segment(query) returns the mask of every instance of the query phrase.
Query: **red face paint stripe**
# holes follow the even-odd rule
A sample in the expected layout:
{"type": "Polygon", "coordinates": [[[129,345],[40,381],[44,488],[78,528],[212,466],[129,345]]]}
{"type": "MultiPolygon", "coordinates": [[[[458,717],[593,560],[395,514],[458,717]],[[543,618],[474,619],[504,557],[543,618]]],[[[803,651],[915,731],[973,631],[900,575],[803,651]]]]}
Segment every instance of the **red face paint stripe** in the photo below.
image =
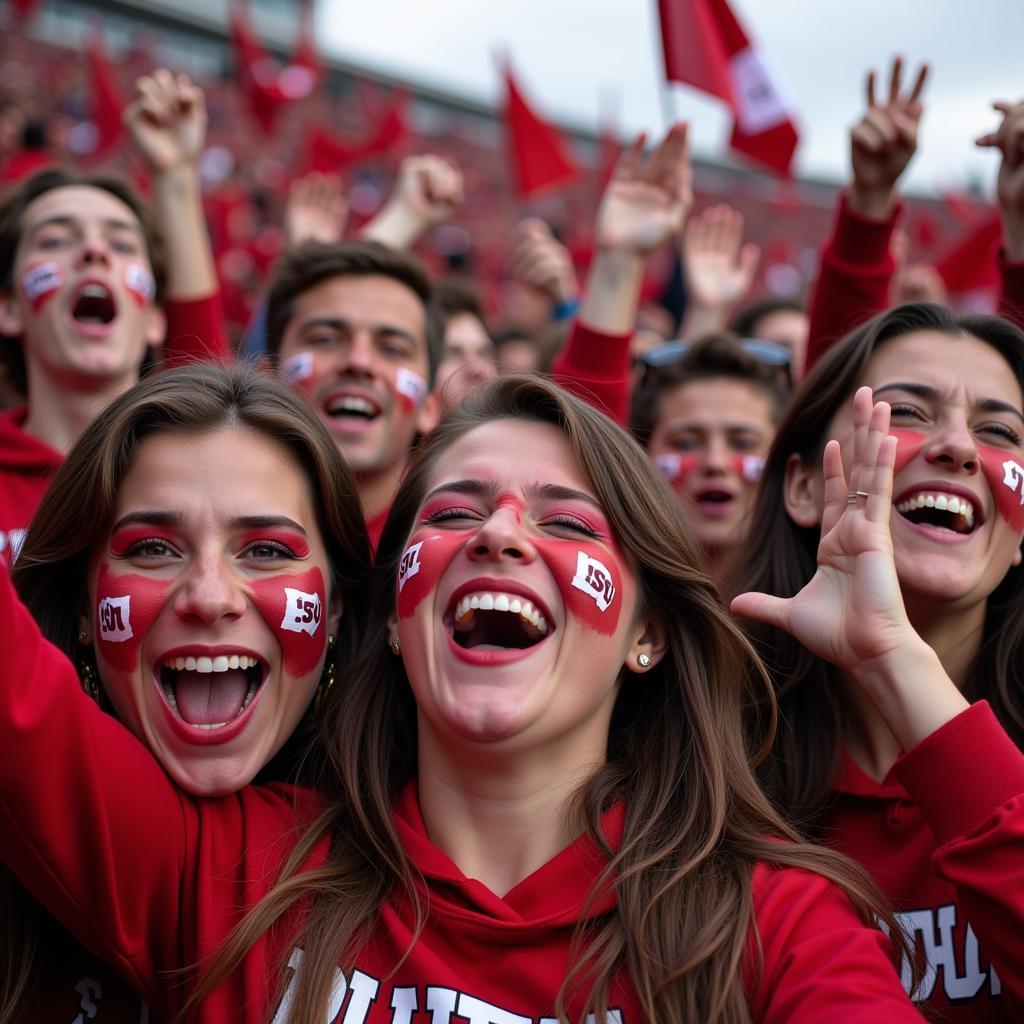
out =
{"type": "Polygon", "coordinates": [[[978,450],[982,468],[994,497],[998,511],[1015,532],[1024,530],[1024,460],[1010,451],[994,449],[987,446],[979,445],[978,450]]]}
{"type": "Polygon", "coordinates": [[[98,656],[120,672],[133,672],[137,670],[139,654],[143,640],[166,602],[173,581],[155,579],[135,573],[115,573],[105,564],[101,564],[97,584],[97,602],[95,631],[98,656]]]}
{"type": "Polygon", "coordinates": [[[617,627],[622,602],[621,587],[623,576],[617,557],[605,548],[585,542],[539,537],[533,541],[551,568],[567,609],[584,627],[605,635],[612,635],[617,627]]]}
{"type": "Polygon", "coordinates": [[[926,437],[922,432],[894,427],[890,428],[889,435],[897,438],[897,449],[895,458],[894,473],[898,473],[917,456],[926,443],[926,437]]]}
{"type": "Polygon", "coordinates": [[[414,532],[400,562],[397,584],[397,613],[401,620],[412,616],[416,608],[436,587],[446,569],[474,531],[466,530],[439,532],[424,529],[414,532]]]}
{"type": "Polygon", "coordinates": [[[675,453],[665,453],[653,457],[654,463],[665,475],[673,487],[679,487],[685,484],[688,477],[698,466],[699,460],[698,455],[675,453]]]}
{"type": "Polygon", "coordinates": [[[21,278],[22,289],[34,312],[38,313],[42,306],[55,296],[63,281],[58,265],[51,261],[34,264],[26,269],[21,278]]]}
{"type": "Polygon", "coordinates": [[[315,670],[323,656],[327,643],[327,629],[323,621],[326,613],[326,594],[322,572],[317,566],[300,573],[280,573],[250,581],[249,585],[254,604],[277,638],[281,648],[284,667],[293,676],[304,676],[315,670]]]}

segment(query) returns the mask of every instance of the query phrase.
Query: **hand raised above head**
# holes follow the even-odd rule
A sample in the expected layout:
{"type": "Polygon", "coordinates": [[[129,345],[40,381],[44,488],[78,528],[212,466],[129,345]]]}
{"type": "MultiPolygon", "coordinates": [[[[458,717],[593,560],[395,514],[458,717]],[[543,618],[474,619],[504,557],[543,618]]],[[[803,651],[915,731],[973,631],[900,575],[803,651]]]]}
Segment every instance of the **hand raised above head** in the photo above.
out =
{"type": "Polygon", "coordinates": [[[203,91],[184,74],[173,75],[166,67],[136,81],[136,97],[124,112],[123,121],[136,149],[152,175],[163,174],[182,167],[193,168],[205,145],[207,118],[203,91]]]}

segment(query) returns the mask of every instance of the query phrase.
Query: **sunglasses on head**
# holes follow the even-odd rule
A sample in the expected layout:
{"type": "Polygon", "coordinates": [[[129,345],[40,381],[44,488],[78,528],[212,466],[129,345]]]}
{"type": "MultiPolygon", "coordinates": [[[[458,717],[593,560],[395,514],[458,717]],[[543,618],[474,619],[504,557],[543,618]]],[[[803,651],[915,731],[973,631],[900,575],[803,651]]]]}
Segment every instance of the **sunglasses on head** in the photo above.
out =
{"type": "MultiPolygon", "coordinates": [[[[773,368],[790,368],[792,364],[792,351],[787,347],[775,342],[751,338],[739,339],[738,344],[748,355],[763,365],[773,368]]],[[[639,357],[639,362],[647,366],[658,367],[671,365],[682,360],[692,347],[692,342],[682,339],[676,339],[650,350],[639,357]]]]}

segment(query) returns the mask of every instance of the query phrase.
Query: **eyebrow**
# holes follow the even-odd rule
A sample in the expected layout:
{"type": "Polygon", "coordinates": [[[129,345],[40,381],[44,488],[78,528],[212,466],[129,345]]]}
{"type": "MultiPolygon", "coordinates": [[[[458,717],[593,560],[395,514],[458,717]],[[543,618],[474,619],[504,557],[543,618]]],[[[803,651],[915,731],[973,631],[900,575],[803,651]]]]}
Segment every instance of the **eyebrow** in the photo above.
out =
{"type": "MultiPolygon", "coordinates": [[[[938,389],[930,385],[911,382],[893,382],[873,389],[874,397],[891,390],[898,390],[907,392],[921,398],[932,400],[941,400],[944,396],[938,389]]],[[[1024,425],[1024,413],[1011,404],[992,398],[983,398],[976,403],[977,408],[986,412],[999,412],[1008,413],[1017,417],[1024,425]]]]}
{"type": "MultiPolygon", "coordinates": [[[[585,492],[562,485],[533,483],[524,487],[523,491],[526,497],[532,500],[576,500],[585,502],[600,511],[600,505],[593,496],[585,492]]],[[[424,501],[429,500],[439,493],[452,492],[480,497],[493,498],[499,493],[500,487],[496,482],[471,479],[464,479],[445,483],[436,488],[427,495],[424,501]]]]}
{"type": "MultiPolygon", "coordinates": [[[[44,219],[33,225],[29,230],[27,234],[30,239],[34,237],[36,233],[46,227],[55,225],[73,228],[77,227],[80,223],[76,218],[66,215],[55,215],[44,219]]],[[[141,227],[134,223],[113,218],[107,218],[102,221],[103,226],[108,229],[128,231],[142,238],[141,227]]]]}
{"type": "MultiPolygon", "coordinates": [[[[339,331],[350,331],[354,325],[349,321],[338,317],[316,316],[302,321],[298,330],[300,334],[319,327],[325,327],[339,331]]],[[[418,340],[415,335],[403,328],[388,324],[375,324],[370,327],[371,333],[396,335],[406,339],[414,346],[419,344],[418,340]]]]}
{"type": "MultiPolygon", "coordinates": [[[[163,510],[142,510],[127,514],[115,523],[111,532],[135,523],[180,527],[185,520],[180,513],[163,510]]],[[[253,515],[232,518],[229,522],[229,528],[234,530],[245,529],[264,529],[278,527],[291,528],[305,537],[307,533],[302,526],[287,516],[253,515]]]]}
{"type": "MultiPolygon", "coordinates": [[[[715,428],[710,428],[700,422],[684,422],[676,424],[672,424],[666,431],[670,434],[675,434],[681,432],[707,433],[715,428]]],[[[762,425],[751,423],[727,423],[720,426],[727,432],[743,431],[762,435],[767,432],[762,425]]]]}

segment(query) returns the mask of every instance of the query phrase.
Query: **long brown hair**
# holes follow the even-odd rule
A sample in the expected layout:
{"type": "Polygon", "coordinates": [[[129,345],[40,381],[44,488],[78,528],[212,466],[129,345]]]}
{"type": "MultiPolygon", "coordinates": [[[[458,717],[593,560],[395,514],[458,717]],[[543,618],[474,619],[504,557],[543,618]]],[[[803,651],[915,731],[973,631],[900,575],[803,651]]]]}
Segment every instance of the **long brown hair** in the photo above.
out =
{"type": "MultiPolygon", "coordinates": [[[[34,518],[11,574],[14,584],[48,640],[79,664],[91,657],[78,643],[78,622],[86,601],[86,579],[90,556],[110,526],[120,485],[144,439],[160,433],[198,434],[226,426],[240,426],[258,432],[285,448],[308,480],[332,571],[332,591],[342,595],[343,609],[334,656],[339,662],[349,658],[363,629],[369,586],[369,545],[353,478],[323,425],[305,402],[286,386],[251,368],[198,363],[151,377],[120,396],[87,428],[57,473],[34,518]]],[[[4,870],[0,871],[0,958],[0,1024],[17,1018],[32,990],[31,955],[39,925],[39,908],[4,870]]],[[[305,751],[312,725],[311,716],[274,760],[272,773],[290,772],[305,751]]]]}
{"type": "MultiPolygon", "coordinates": [[[[777,433],[763,472],[745,550],[737,557],[738,575],[730,584],[730,592],[758,591],[788,598],[796,593],[814,576],[820,531],[795,524],[785,510],[784,491],[787,461],[794,452],[809,466],[820,466],[829,422],[860,384],[874,351],[891,340],[917,331],[937,331],[954,338],[975,336],[1001,354],[1024,389],[1024,334],[1010,322],[994,316],[978,315],[958,317],[945,307],[924,302],[902,305],[874,318],[841,340],[806,377],[777,433]]],[[[771,756],[761,764],[760,775],[769,793],[786,817],[813,828],[830,800],[849,714],[838,671],[783,631],[753,623],[748,630],[774,677],[780,722],[771,756]]],[[[989,598],[981,647],[962,690],[969,700],[988,699],[1003,726],[1018,745],[1024,747],[1024,603],[1020,600],[1024,568],[1012,567],[989,598]]],[[[762,717],[773,718],[777,711],[772,702],[760,703],[762,717]]]]}
{"type": "Polygon", "coordinates": [[[613,981],[627,971],[649,1022],[699,1021],[720,1024],[749,1021],[740,968],[752,919],[751,873],[757,861],[800,866],[841,884],[867,922],[876,913],[891,922],[866,874],[835,853],[803,844],[774,811],[754,780],[741,722],[741,706],[757,698],[771,705],[770,686],[749,644],[724,609],[714,584],[697,566],[695,551],[674,496],[636,443],[598,411],[537,376],[512,376],[499,379],[462,406],[430,436],[413,458],[391,511],[378,551],[378,574],[365,644],[346,685],[334,691],[320,731],[333,774],[323,781],[334,800],[330,816],[301,843],[285,870],[283,879],[228,938],[185,1010],[193,1008],[238,967],[252,943],[301,899],[313,904],[296,940],[304,952],[294,984],[289,1021],[323,1020],[335,966],[349,967],[377,921],[380,908],[392,893],[406,898],[424,914],[415,871],[398,839],[391,811],[397,791],[417,770],[416,708],[403,664],[387,652],[387,620],[394,611],[396,571],[437,458],[456,441],[481,424],[507,419],[551,424],[564,434],[636,572],[641,615],[660,618],[668,634],[668,654],[638,685],[622,687],[613,713],[606,762],[582,787],[575,802],[578,828],[599,843],[610,859],[593,893],[615,888],[619,905],[593,930],[576,929],[573,963],[553,1008],[564,1021],[577,998],[602,1020],[613,981]],[[598,826],[602,812],[622,799],[627,811],[621,847],[610,849],[598,826]],[[332,839],[328,861],[314,873],[296,873],[310,847],[327,831],[332,839]]]}

